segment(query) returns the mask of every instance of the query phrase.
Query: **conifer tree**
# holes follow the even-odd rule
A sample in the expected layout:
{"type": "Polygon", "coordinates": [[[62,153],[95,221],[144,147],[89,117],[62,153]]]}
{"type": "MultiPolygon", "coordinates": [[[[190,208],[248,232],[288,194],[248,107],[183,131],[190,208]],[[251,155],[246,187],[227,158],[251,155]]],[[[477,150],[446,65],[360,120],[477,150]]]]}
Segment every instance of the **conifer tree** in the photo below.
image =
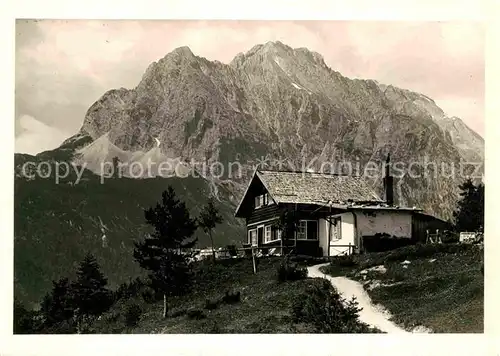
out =
{"type": "Polygon", "coordinates": [[[77,309],[76,317],[79,318],[85,316],[99,316],[111,307],[112,299],[111,291],[106,288],[107,284],[107,280],[101,271],[95,257],[89,253],[85,257],[78,267],[76,281],[71,284],[71,289],[73,300],[73,304],[77,309]]]}
{"type": "Polygon", "coordinates": [[[467,179],[464,183],[459,186],[460,190],[460,200],[458,201],[457,208],[453,214],[455,221],[455,226],[458,231],[477,231],[483,228],[484,224],[484,185],[480,183],[476,187],[473,183],[471,179],[467,179]]]}
{"type": "Polygon", "coordinates": [[[169,296],[182,294],[189,287],[190,277],[190,267],[188,261],[189,256],[183,253],[182,249],[191,248],[196,244],[196,239],[192,237],[197,227],[196,220],[191,218],[185,203],[178,200],[173,188],[169,186],[162,194],[162,199],[156,206],[145,210],[145,221],[153,228],[153,232],[142,241],[135,244],[134,257],[141,267],[149,271],[149,277],[152,287],[163,294],[164,300],[163,317],[167,317],[168,309],[167,300],[169,296]]]}
{"type": "Polygon", "coordinates": [[[21,302],[14,296],[13,325],[14,323],[13,330],[14,334],[27,334],[34,333],[34,315],[33,311],[27,310],[21,302]]]}
{"type": "Polygon", "coordinates": [[[210,197],[206,206],[202,210],[198,219],[198,223],[205,233],[208,234],[211,242],[211,246],[213,258],[213,262],[216,263],[216,259],[214,247],[213,234],[213,230],[216,226],[218,224],[222,223],[223,219],[215,205],[213,197],[210,197]]]}
{"type": "Polygon", "coordinates": [[[73,297],[71,287],[68,278],[61,278],[57,281],[53,281],[53,287],[51,292],[44,297],[41,306],[41,312],[44,318],[44,325],[48,327],[70,319],[73,317],[74,311],[73,297]]]}

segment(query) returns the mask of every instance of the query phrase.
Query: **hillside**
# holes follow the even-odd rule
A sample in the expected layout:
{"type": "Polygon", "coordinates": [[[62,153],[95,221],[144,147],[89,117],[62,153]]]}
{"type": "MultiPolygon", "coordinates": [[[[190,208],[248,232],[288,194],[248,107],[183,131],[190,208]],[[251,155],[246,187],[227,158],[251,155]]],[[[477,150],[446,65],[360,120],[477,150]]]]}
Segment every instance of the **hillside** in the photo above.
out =
{"type": "Polygon", "coordinates": [[[383,253],[371,253],[350,258],[337,258],[325,269],[325,273],[336,276],[346,276],[362,283],[373,303],[380,305],[392,315],[391,320],[409,329],[421,325],[434,333],[484,333],[484,278],[483,245],[442,244],[434,245],[410,246],[383,253]]]}
{"type": "MultiPolygon", "coordinates": [[[[132,257],[133,242],[143,237],[148,230],[144,223],[144,215],[143,210],[157,203],[161,198],[161,193],[168,185],[172,185],[180,199],[185,201],[192,215],[197,216],[201,207],[213,189],[211,183],[200,177],[136,179],[129,178],[113,179],[105,179],[103,184],[98,176],[87,170],[82,176],[78,184],[73,184],[78,180],[75,172],[56,184],[54,170],[49,178],[26,179],[20,176],[15,178],[14,232],[15,295],[23,301],[36,304],[50,288],[52,281],[66,275],[73,265],[88,252],[94,253],[113,287],[141,275],[142,271],[132,257]],[[105,226],[106,241],[103,241],[101,227],[105,226]]],[[[229,202],[229,193],[221,187],[218,191],[219,200],[217,205],[224,219],[224,224],[218,226],[215,231],[218,246],[224,246],[230,243],[239,244],[244,233],[242,223],[234,218],[233,213],[235,207],[229,202]]],[[[45,152],[35,157],[27,155],[16,155],[16,162],[22,167],[21,162],[41,160],[62,162],[65,154],[64,147],[50,152],[45,152]]],[[[197,231],[198,247],[210,246],[209,238],[203,232],[197,231]]]]}
{"type": "MultiPolygon", "coordinates": [[[[114,304],[100,317],[89,320],[80,329],[80,333],[117,334],[173,334],[196,333],[239,333],[243,334],[266,333],[367,333],[380,332],[359,320],[359,311],[352,304],[348,304],[327,281],[320,278],[307,278],[306,263],[295,264],[294,270],[306,272],[299,277],[283,280],[278,278],[277,268],[283,262],[281,258],[276,257],[257,259],[257,274],[253,271],[252,260],[248,258],[240,258],[221,260],[215,265],[209,261],[195,262],[193,266],[193,286],[187,294],[169,298],[169,312],[166,319],[162,317],[162,299],[155,297],[151,289],[139,281],[125,285],[114,291],[114,304]]],[[[35,333],[76,333],[75,324],[70,320],[47,328],[35,322],[35,333]]]]}

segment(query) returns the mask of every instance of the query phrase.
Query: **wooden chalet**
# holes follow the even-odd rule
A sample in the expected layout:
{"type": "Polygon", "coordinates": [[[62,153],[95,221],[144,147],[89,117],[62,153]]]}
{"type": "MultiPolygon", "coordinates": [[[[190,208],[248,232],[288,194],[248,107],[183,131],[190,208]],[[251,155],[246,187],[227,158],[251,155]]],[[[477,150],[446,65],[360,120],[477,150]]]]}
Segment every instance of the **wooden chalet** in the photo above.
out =
{"type": "Polygon", "coordinates": [[[247,233],[244,245],[266,250],[274,249],[280,253],[291,251],[295,253],[314,256],[331,256],[363,252],[363,238],[381,234],[385,236],[418,240],[425,240],[425,232],[429,225],[439,220],[422,213],[421,209],[397,207],[393,203],[393,178],[389,173],[389,156],[385,166],[384,189],[384,199],[380,198],[374,190],[360,177],[356,176],[287,171],[256,170],[253,175],[235,213],[236,217],[246,219],[247,233]],[[284,211],[292,212],[297,225],[292,236],[283,236],[279,222],[284,211]]]}

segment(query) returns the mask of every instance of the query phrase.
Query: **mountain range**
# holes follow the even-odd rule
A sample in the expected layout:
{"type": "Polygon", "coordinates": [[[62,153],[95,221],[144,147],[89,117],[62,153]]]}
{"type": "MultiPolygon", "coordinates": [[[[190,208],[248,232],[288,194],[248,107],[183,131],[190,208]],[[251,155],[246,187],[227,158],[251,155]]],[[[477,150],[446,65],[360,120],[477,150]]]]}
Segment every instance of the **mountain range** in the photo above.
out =
{"type": "MultiPolygon", "coordinates": [[[[164,186],[174,184],[179,195],[197,212],[200,201],[213,194],[218,200],[226,222],[217,229],[216,244],[239,243],[244,239],[243,223],[233,217],[232,212],[244,190],[250,175],[256,167],[338,172],[339,163],[349,163],[361,170],[370,162],[381,164],[389,152],[395,168],[400,165],[395,181],[397,204],[404,206],[417,206],[443,219],[450,219],[458,197],[458,185],[476,170],[480,177],[484,169],[484,140],[456,117],[448,117],[432,99],[422,94],[369,80],[349,79],[329,67],[321,55],[304,48],[292,48],[280,42],[269,42],[255,46],[226,64],[194,55],[188,47],[178,48],[150,65],[135,89],[110,89],[88,109],[80,131],[56,149],[33,156],[16,154],[15,207],[15,261],[16,289],[29,300],[38,299],[54,279],[83,254],[82,250],[90,249],[105,261],[105,271],[113,282],[123,282],[117,270],[118,261],[127,278],[141,273],[131,258],[132,240],[142,234],[143,208],[156,203],[164,186]],[[21,173],[22,164],[29,161],[42,162],[67,161],[86,168],[83,180],[78,184],[71,183],[74,174],[64,179],[66,184],[55,186],[50,179],[28,178],[21,173]],[[115,158],[125,169],[122,179],[106,179],[106,185],[98,183],[115,158]],[[107,236],[115,242],[114,247],[101,247],[101,220],[108,228],[107,236]],[[148,173],[141,168],[149,162],[155,163],[148,173]],[[168,168],[160,174],[158,165],[163,162],[168,168]],[[205,167],[218,167],[217,175],[205,167]],[[71,224],[65,221],[72,214],[71,224]]],[[[382,170],[365,178],[381,194],[382,170]]],[[[200,245],[208,245],[207,237],[200,233],[200,245]]]]}

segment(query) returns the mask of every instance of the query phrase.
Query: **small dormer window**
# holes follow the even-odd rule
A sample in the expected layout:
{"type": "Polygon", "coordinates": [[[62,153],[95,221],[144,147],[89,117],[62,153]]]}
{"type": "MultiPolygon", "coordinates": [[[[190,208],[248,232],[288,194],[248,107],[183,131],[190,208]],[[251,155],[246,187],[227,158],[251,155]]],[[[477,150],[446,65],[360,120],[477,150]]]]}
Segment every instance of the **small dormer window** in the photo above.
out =
{"type": "Polygon", "coordinates": [[[273,204],[273,202],[268,193],[264,193],[266,194],[262,194],[255,197],[255,207],[256,209],[267,205],[273,204]]]}
{"type": "Polygon", "coordinates": [[[255,208],[260,208],[263,204],[263,196],[261,195],[255,197],[255,208]]]}

